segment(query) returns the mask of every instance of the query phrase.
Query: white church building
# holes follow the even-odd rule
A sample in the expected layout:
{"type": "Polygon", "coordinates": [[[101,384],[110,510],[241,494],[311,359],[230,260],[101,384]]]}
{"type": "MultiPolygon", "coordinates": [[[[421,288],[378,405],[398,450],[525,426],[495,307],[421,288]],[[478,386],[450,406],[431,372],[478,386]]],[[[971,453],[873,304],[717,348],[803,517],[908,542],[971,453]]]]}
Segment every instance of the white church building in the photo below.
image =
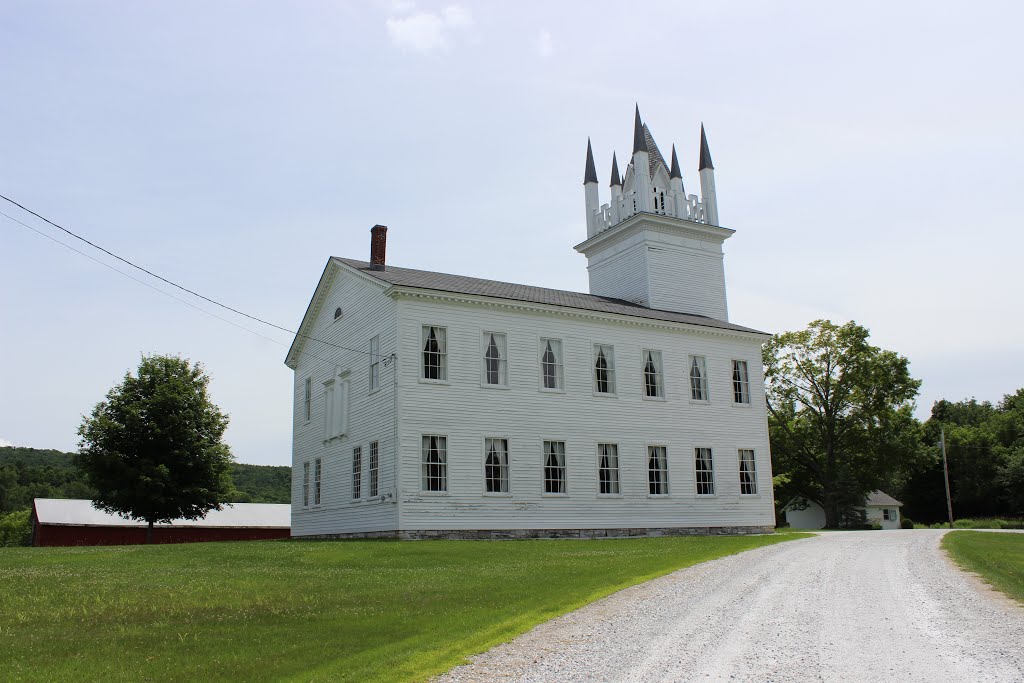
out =
{"type": "Polygon", "coordinates": [[[735,232],[719,225],[713,165],[702,127],[699,172],[700,196],[686,193],[674,145],[668,164],[636,111],[632,157],[621,177],[613,155],[609,196],[602,205],[592,150],[588,141],[584,181],[587,235],[575,248],[588,259],[589,294],[396,267],[386,263],[386,226],[372,228],[370,261],[330,257],[285,361],[294,372],[292,530],[293,537],[504,538],[756,533],[773,529],[775,522],[761,350],[769,335],[728,321],[722,244],[735,232]]]}

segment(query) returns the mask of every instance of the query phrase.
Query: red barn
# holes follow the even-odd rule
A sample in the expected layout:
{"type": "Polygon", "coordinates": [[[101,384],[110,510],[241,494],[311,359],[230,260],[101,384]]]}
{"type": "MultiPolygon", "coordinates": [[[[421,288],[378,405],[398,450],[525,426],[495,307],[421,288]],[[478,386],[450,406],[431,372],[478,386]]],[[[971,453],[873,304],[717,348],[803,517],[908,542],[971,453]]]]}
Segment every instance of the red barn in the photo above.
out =
{"type": "MultiPolygon", "coordinates": [[[[32,546],[120,545],[145,543],[147,527],[145,522],[131,520],[93,508],[91,500],[35,498],[33,502],[32,523],[32,546]]],[[[290,504],[264,504],[232,503],[224,506],[222,510],[212,510],[201,520],[180,520],[154,525],[153,543],[179,543],[209,541],[256,540],[286,538],[290,536],[290,504]]]]}

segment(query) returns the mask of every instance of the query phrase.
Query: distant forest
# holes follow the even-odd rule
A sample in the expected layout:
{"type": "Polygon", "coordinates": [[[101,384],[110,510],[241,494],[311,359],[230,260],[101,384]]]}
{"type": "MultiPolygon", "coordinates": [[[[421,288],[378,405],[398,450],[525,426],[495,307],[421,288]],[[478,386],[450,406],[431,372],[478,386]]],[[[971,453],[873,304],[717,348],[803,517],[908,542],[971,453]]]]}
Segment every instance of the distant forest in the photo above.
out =
{"type": "MultiPolygon", "coordinates": [[[[73,454],[59,451],[16,447],[0,447],[0,514],[31,508],[33,498],[67,498],[92,499],[94,494],[73,462],[73,454]]],[[[235,489],[228,502],[290,503],[290,468],[286,466],[264,466],[234,463],[232,474],[235,489]]]]}

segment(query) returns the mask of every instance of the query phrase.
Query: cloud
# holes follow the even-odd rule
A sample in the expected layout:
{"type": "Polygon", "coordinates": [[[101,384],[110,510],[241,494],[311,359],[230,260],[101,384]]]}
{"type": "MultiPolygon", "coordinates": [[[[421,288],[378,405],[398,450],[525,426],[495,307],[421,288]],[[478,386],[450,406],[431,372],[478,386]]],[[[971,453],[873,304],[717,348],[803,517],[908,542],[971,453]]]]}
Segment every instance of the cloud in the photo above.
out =
{"type": "Polygon", "coordinates": [[[549,31],[541,29],[536,44],[539,55],[543,58],[551,57],[554,53],[554,46],[552,36],[549,31]]]}
{"type": "Polygon", "coordinates": [[[404,16],[399,16],[413,9],[415,4],[409,2],[393,5],[393,15],[386,20],[386,26],[389,37],[395,46],[406,51],[425,53],[449,49],[451,45],[451,38],[455,33],[468,31],[474,24],[472,16],[468,9],[459,5],[450,5],[438,13],[420,11],[404,16]]]}
{"type": "Polygon", "coordinates": [[[13,447],[14,445],[13,443],[1,437],[0,438],[0,447],[13,447]]]}

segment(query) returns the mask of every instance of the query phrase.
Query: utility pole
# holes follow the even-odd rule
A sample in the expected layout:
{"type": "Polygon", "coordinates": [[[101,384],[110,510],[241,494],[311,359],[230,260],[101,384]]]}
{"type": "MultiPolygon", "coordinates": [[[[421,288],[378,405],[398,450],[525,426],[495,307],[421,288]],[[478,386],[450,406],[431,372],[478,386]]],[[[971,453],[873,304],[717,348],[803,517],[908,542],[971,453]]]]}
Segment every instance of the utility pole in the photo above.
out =
{"type": "Polygon", "coordinates": [[[943,460],[945,487],[947,508],[949,523],[949,528],[952,529],[954,521],[951,501],[949,479],[948,466],[946,454],[946,447],[944,435],[944,428],[940,428],[941,439],[940,443],[943,460]]]}

